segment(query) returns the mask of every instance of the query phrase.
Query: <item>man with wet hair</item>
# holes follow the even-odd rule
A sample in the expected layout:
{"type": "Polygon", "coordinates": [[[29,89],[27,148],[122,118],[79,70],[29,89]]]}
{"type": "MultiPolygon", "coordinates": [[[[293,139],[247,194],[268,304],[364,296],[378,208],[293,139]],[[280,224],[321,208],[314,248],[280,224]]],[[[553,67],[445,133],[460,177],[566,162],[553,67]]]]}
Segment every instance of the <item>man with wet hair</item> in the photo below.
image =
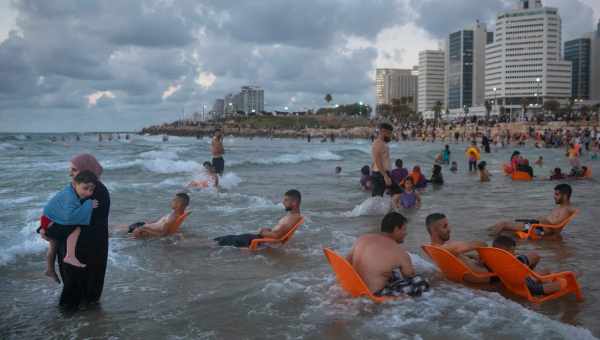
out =
{"type": "Polygon", "coordinates": [[[214,240],[221,246],[249,247],[252,241],[252,240],[260,238],[270,238],[279,239],[285,235],[288,231],[300,221],[302,217],[300,213],[301,195],[298,190],[292,189],[285,193],[282,202],[286,212],[286,215],[280,219],[276,226],[272,228],[261,228],[257,233],[253,233],[237,235],[229,235],[215,238],[214,240]]]}
{"type": "MultiPolygon", "coordinates": [[[[557,206],[551,211],[549,215],[535,219],[523,219],[515,220],[515,222],[507,221],[501,221],[491,227],[493,233],[497,235],[503,232],[508,232],[523,231],[528,232],[532,224],[546,224],[555,225],[559,224],[569,217],[574,212],[576,208],[572,206],[570,200],[572,192],[571,185],[563,183],[558,185],[554,189],[554,201],[557,206]]],[[[535,231],[539,236],[548,236],[560,234],[560,230],[552,228],[537,227],[535,231]]]]}
{"type": "MultiPolygon", "coordinates": [[[[475,249],[479,247],[487,247],[486,243],[482,241],[462,241],[450,240],[451,229],[447,217],[441,213],[434,213],[427,216],[425,224],[431,240],[431,245],[440,246],[453,254],[463,261],[472,271],[479,273],[485,273],[490,271],[486,267],[481,264],[476,254],[474,254],[475,249]]],[[[489,279],[482,279],[465,275],[464,280],[473,283],[488,283],[489,279]]]]}
{"type": "Polygon", "coordinates": [[[413,296],[419,296],[430,287],[428,282],[416,274],[408,252],[401,244],[406,236],[407,232],[407,220],[402,214],[391,212],[383,217],[381,224],[381,232],[363,235],[357,239],[347,257],[348,260],[363,280],[371,292],[378,296],[396,296],[406,294],[413,296]]]}
{"type": "Polygon", "coordinates": [[[372,187],[372,196],[378,196],[382,197],[388,187],[392,194],[399,194],[401,191],[397,184],[392,181],[390,173],[390,161],[389,146],[387,145],[392,139],[393,127],[387,123],[381,123],[379,126],[379,133],[372,146],[372,187]]]}

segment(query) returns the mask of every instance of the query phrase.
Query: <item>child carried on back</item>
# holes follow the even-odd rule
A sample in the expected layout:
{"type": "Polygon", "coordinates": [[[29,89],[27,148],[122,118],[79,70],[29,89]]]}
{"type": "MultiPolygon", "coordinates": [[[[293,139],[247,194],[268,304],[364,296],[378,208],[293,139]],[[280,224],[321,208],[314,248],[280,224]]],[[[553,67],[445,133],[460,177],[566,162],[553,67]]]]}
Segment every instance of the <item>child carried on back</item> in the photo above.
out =
{"type": "Polygon", "coordinates": [[[44,208],[43,215],[40,220],[40,226],[38,230],[49,242],[49,246],[47,256],[47,262],[46,275],[59,282],[54,266],[57,248],[57,241],[62,241],[66,239],[66,255],[63,260],[64,263],[77,267],[86,267],[76,258],[76,247],[81,230],[80,226],[89,226],[93,209],[98,208],[98,201],[88,199],[93,194],[97,180],[96,175],[90,171],[81,171],[66,188],[54,195],[44,208]]]}

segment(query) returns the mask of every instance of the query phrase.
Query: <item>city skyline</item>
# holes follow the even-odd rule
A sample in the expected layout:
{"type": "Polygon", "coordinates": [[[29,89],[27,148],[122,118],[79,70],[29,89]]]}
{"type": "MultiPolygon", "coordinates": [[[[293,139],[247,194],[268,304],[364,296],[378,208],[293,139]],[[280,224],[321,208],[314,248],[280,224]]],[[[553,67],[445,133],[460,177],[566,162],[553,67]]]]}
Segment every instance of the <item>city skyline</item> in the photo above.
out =
{"type": "MultiPolygon", "coordinates": [[[[340,1],[336,4],[313,1],[298,3],[265,2],[261,4],[218,1],[138,2],[108,5],[101,3],[14,1],[0,3],[0,99],[1,131],[75,131],[118,128],[136,129],[146,125],[178,119],[183,109],[187,112],[202,111],[203,104],[210,108],[215,100],[248,84],[258,84],[265,89],[265,110],[277,110],[286,106],[293,110],[325,106],[324,95],[331,92],[334,103],[366,102],[375,108],[375,68],[412,68],[417,65],[419,51],[437,49],[450,33],[466,28],[477,20],[484,21],[492,32],[496,12],[513,8],[517,1],[461,1],[449,3],[439,0],[421,2],[397,0],[365,4],[359,1],[340,1]],[[246,16],[256,19],[247,23],[246,16]]],[[[593,30],[600,15],[600,3],[588,0],[544,0],[544,6],[558,7],[563,23],[563,42],[593,30]]]]}

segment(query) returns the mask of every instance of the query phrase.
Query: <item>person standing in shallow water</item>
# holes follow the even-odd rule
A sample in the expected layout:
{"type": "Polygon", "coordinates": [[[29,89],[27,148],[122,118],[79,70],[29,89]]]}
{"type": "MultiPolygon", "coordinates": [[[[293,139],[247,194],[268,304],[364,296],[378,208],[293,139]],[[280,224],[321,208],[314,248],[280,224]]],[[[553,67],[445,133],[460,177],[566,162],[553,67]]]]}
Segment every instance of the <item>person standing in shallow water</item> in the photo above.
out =
{"type": "Polygon", "coordinates": [[[211,144],[212,164],[215,170],[218,175],[222,175],[224,171],[224,166],[225,162],[223,157],[225,153],[223,143],[223,134],[221,130],[216,130],[211,144]]]}
{"type": "Polygon", "coordinates": [[[372,196],[383,196],[387,188],[391,189],[393,195],[401,192],[400,187],[392,181],[390,173],[390,157],[388,143],[392,140],[393,127],[387,123],[381,123],[379,126],[379,133],[372,146],[372,159],[373,163],[372,168],[372,196]]]}
{"type": "Polygon", "coordinates": [[[66,254],[66,241],[57,243],[57,255],[63,287],[59,303],[63,307],[70,309],[76,309],[81,303],[98,303],[102,294],[106,270],[108,253],[108,219],[110,208],[110,194],[100,179],[103,169],[94,156],[89,154],[81,154],[71,159],[69,175],[72,179],[83,171],[90,171],[95,174],[98,179],[95,184],[94,192],[90,199],[99,201],[98,207],[92,213],[89,227],[82,228],[76,247],[76,255],[79,260],[86,264],[86,268],[77,268],[64,263],[63,260],[66,254]]]}

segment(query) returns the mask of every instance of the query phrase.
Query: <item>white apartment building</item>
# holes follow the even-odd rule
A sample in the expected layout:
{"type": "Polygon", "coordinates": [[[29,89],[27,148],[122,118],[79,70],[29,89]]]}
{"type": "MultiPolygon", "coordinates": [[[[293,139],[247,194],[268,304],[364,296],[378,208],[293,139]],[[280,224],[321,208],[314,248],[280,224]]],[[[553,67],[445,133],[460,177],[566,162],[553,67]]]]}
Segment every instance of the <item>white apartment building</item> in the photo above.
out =
{"type": "Polygon", "coordinates": [[[406,100],[407,105],[416,111],[418,96],[418,76],[414,74],[413,70],[409,69],[378,68],[376,71],[376,100],[377,106],[385,104],[391,105],[393,99],[406,100]]]}
{"type": "Polygon", "coordinates": [[[258,113],[264,110],[264,91],[261,87],[255,86],[243,86],[241,89],[240,96],[241,106],[240,110],[245,112],[246,114],[253,113],[258,113]]]}
{"type": "Polygon", "coordinates": [[[564,101],[571,95],[571,63],[561,59],[561,19],[556,8],[543,7],[541,0],[520,0],[518,9],[499,13],[496,19],[496,30],[494,42],[486,46],[485,80],[485,98],[494,101],[497,107],[503,106],[510,112],[521,113],[523,99],[529,104],[541,106],[544,100],[553,99],[564,101]]]}
{"type": "Polygon", "coordinates": [[[445,52],[441,50],[424,50],[419,53],[418,78],[418,99],[417,112],[430,112],[439,100],[445,109],[445,52]]]}

